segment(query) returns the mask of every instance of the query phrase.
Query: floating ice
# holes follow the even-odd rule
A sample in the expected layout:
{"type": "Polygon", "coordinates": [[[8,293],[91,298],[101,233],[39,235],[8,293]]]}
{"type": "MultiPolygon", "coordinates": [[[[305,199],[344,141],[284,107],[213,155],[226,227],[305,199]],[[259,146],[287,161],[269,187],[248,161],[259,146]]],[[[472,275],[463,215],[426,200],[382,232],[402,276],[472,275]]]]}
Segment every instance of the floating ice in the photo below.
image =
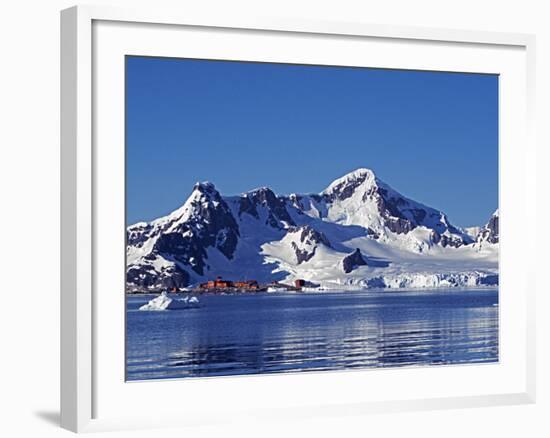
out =
{"type": "Polygon", "coordinates": [[[174,298],[170,298],[166,292],[162,292],[159,296],[151,300],[146,304],[140,307],[139,310],[148,311],[173,310],[190,308],[198,306],[199,301],[197,297],[189,297],[187,296],[181,299],[174,298]]]}
{"type": "Polygon", "coordinates": [[[289,292],[290,290],[288,288],[280,287],[268,287],[267,290],[267,292],[289,292]]]}

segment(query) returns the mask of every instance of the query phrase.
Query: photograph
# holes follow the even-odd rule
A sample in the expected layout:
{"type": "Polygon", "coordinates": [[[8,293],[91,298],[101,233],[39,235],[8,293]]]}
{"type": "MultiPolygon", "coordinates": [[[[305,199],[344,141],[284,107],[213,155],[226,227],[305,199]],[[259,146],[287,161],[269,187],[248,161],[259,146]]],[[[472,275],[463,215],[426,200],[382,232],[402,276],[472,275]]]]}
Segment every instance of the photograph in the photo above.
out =
{"type": "Polygon", "coordinates": [[[32,0],[4,4],[1,31],[4,43],[2,153],[2,292],[2,416],[0,435],[9,438],[66,438],[72,433],[98,438],[295,438],[352,438],[365,434],[388,438],[550,438],[550,381],[544,373],[550,367],[548,267],[550,201],[550,28],[544,2],[462,2],[450,10],[434,0],[381,2],[293,0],[176,1],[102,0],[88,4],[32,0]]]}
{"type": "Polygon", "coordinates": [[[125,290],[112,292],[126,295],[126,381],[287,373],[361,370],[400,367],[451,366],[499,362],[499,76],[495,74],[389,69],[358,66],[294,64],[249,61],[125,56],[125,203],[126,265],[125,290]]]}

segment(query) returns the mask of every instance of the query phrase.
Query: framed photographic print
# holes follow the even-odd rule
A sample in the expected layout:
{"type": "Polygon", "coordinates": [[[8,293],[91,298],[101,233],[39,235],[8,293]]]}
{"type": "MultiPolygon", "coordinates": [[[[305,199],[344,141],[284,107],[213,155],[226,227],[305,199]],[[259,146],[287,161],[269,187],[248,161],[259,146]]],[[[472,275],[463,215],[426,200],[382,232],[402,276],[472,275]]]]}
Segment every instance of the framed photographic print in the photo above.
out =
{"type": "Polygon", "coordinates": [[[522,232],[522,224],[534,217],[534,146],[531,132],[534,41],[532,36],[506,34],[269,19],[261,20],[75,6],[62,14],[62,426],[75,431],[191,424],[249,416],[292,415],[413,409],[519,403],[534,401],[534,279],[530,259],[536,248],[532,237],[522,232]],[[150,414],[151,402],[161,414],[150,414]]]}

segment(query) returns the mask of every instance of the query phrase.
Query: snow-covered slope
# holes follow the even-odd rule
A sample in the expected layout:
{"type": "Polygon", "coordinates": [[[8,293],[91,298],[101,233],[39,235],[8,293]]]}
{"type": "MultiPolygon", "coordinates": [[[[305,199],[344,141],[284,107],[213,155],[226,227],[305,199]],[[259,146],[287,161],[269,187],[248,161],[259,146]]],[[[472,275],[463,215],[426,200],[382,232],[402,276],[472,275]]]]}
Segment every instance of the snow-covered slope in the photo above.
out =
{"type": "Polygon", "coordinates": [[[474,242],[472,238],[466,233],[452,225],[444,213],[407,198],[376,177],[373,171],[363,168],[350,173],[334,181],[319,195],[290,195],[289,202],[298,212],[317,219],[346,226],[357,226],[362,228],[374,239],[408,251],[421,252],[425,251],[434,245],[457,247],[474,242]]]}
{"type": "Polygon", "coordinates": [[[320,194],[277,196],[271,189],[264,187],[234,197],[222,197],[212,183],[197,183],[185,204],[170,214],[149,223],[138,223],[127,228],[127,283],[129,288],[155,288],[187,286],[219,275],[231,279],[255,279],[263,283],[301,278],[330,287],[434,287],[440,285],[474,285],[496,283],[498,263],[498,213],[479,232],[475,240],[466,232],[452,225],[444,213],[403,196],[381,180],[370,169],[359,169],[334,181],[320,194]]]}
{"type": "Polygon", "coordinates": [[[474,226],[470,227],[465,227],[464,226],[463,231],[474,240],[476,239],[482,227],[480,226],[474,226]]]}
{"type": "Polygon", "coordinates": [[[476,237],[474,247],[481,251],[489,251],[494,250],[496,245],[498,245],[499,241],[499,210],[497,209],[491,216],[487,224],[480,229],[476,237]]]}

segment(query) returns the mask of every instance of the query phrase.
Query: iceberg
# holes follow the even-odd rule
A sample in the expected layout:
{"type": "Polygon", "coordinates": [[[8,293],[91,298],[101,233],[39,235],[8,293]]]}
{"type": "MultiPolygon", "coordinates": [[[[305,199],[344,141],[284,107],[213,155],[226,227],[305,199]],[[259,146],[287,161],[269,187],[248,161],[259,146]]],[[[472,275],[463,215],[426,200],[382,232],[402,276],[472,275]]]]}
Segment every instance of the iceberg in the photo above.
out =
{"type": "Polygon", "coordinates": [[[272,292],[289,292],[289,289],[281,287],[268,287],[267,290],[267,292],[271,293],[272,292]]]}
{"type": "Polygon", "coordinates": [[[177,309],[182,309],[198,307],[199,301],[197,297],[189,297],[187,296],[181,299],[174,298],[170,298],[166,292],[162,292],[159,296],[151,300],[146,304],[140,307],[139,310],[144,311],[179,310],[177,309]]]}

